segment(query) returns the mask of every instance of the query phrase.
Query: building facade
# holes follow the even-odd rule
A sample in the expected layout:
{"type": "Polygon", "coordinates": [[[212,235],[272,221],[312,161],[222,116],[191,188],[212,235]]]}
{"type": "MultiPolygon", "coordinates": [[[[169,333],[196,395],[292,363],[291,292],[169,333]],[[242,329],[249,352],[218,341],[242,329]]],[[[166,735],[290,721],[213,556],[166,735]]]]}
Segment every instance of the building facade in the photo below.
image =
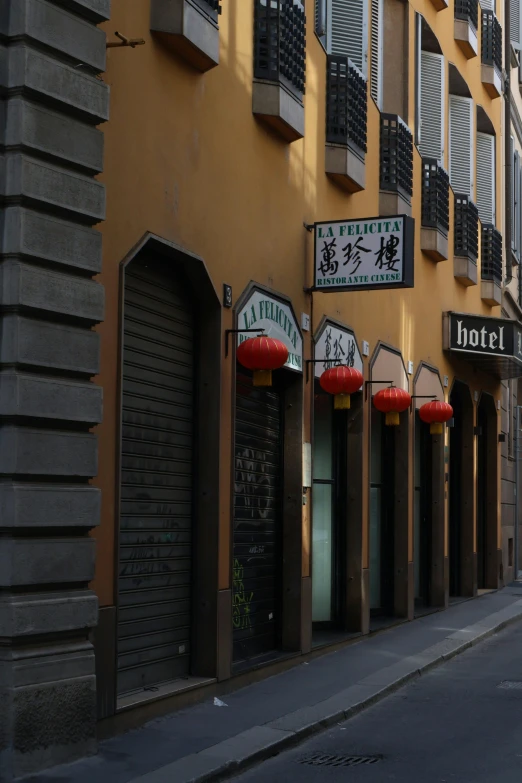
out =
{"type": "Polygon", "coordinates": [[[215,682],[239,683],[271,673],[311,652],[503,585],[513,574],[515,476],[509,437],[522,358],[518,273],[511,251],[506,255],[502,5],[496,0],[273,0],[111,0],[16,0],[5,19],[4,234],[4,324],[0,361],[6,378],[0,435],[6,439],[2,487],[6,549],[0,626],[7,643],[2,661],[9,711],[1,751],[11,777],[94,751],[97,720],[111,729],[207,696],[215,682]],[[289,349],[285,366],[272,372],[272,386],[258,386],[237,357],[238,345],[257,334],[275,337],[289,349]],[[360,370],[364,382],[342,411],[320,384],[322,372],[338,364],[360,370]],[[378,391],[391,387],[410,393],[411,401],[391,427],[373,402],[378,391]],[[432,434],[418,412],[428,400],[449,401],[454,414],[441,433],[432,434]],[[46,737],[24,718],[34,706],[18,695],[48,693],[46,737]],[[72,706],[66,716],[58,708],[63,697],[72,706]]]}

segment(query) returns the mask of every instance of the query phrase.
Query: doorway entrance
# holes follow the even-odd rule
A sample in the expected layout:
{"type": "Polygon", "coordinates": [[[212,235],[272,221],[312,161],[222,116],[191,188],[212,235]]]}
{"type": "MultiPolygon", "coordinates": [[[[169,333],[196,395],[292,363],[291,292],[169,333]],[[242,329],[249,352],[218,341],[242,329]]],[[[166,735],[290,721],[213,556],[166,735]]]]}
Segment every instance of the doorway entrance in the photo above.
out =
{"type": "Polygon", "coordinates": [[[371,417],[371,456],[370,501],[370,613],[374,616],[390,616],[394,614],[395,590],[395,452],[396,427],[384,425],[384,416],[372,406],[371,417]]]}
{"type": "Polygon", "coordinates": [[[474,563],[473,519],[474,468],[473,449],[473,406],[469,387],[456,380],[450,395],[450,403],[453,409],[453,425],[450,429],[449,482],[449,579],[450,597],[471,596],[476,593],[476,571],[474,563]]]}
{"type": "Polygon", "coordinates": [[[494,400],[491,395],[482,393],[477,413],[477,507],[476,511],[477,525],[477,589],[494,589],[498,587],[497,556],[497,417],[494,400]]]}
{"type": "Polygon", "coordinates": [[[433,494],[433,454],[432,437],[429,431],[429,425],[422,422],[417,409],[415,416],[415,495],[414,518],[414,564],[415,604],[416,608],[429,607],[432,603],[432,550],[433,528],[432,510],[433,494]]]}

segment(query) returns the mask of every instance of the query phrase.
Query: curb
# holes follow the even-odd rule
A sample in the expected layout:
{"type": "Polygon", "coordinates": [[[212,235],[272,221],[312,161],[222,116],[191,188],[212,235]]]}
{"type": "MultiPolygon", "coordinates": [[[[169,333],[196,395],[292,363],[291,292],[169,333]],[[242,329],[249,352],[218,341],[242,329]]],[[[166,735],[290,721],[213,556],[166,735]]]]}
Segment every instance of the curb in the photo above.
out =
{"type": "Polygon", "coordinates": [[[472,625],[455,632],[417,655],[405,658],[371,675],[319,704],[303,708],[266,724],[254,727],[207,749],[188,756],[134,779],[129,783],[206,783],[222,781],[234,777],[260,762],[268,759],[287,749],[298,745],[310,737],[358,714],[367,708],[381,701],[407,683],[494,635],[500,631],[522,619],[522,599],[472,625]]]}

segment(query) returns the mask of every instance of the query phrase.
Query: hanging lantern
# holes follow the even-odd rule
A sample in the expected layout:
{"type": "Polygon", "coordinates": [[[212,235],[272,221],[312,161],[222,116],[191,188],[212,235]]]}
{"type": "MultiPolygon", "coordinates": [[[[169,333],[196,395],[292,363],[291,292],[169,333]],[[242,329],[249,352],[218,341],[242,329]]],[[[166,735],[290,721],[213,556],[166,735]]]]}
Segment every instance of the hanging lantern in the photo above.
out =
{"type": "Polygon", "coordinates": [[[448,421],[453,417],[453,409],[451,405],[445,402],[441,402],[434,400],[423,405],[419,410],[419,415],[422,421],[430,424],[430,433],[433,435],[440,435],[443,431],[443,424],[448,421]]]}
{"type": "Polygon", "coordinates": [[[272,371],[283,367],[288,359],[288,349],[281,340],[265,336],[259,336],[254,338],[250,338],[241,343],[237,349],[237,360],[245,367],[253,371],[253,386],[272,386],[272,371]]]}
{"type": "Polygon", "coordinates": [[[411,403],[411,397],[409,393],[401,388],[392,387],[383,389],[377,392],[373,399],[374,406],[381,412],[386,414],[385,420],[385,424],[389,426],[399,426],[399,414],[407,409],[411,403]]]}
{"type": "Polygon", "coordinates": [[[323,372],[320,378],[320,386],[327,392],[334,395],[334,408],[338,410],[350,409],[350,395],[360,389],[363,383],[363,376],[361,372],[353,367],[341,366],[335,366],[323,372]]]}

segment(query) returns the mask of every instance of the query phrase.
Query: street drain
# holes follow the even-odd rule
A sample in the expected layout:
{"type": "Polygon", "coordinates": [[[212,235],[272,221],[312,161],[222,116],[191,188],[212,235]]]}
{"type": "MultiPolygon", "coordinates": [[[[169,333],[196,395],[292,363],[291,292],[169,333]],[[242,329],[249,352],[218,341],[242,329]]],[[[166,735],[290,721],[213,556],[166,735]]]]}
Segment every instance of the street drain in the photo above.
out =
{"type": "Polygon", "coordinates": [[[331,755],[319,752],[317,752],[300,760],[299,763],[315,766],[323,766],[344,767],[376,764],[382,760],[382,756],[347,756],[331,755]]]}
{"type": "Polygon", "coordinates": [[[502,681],[498,686],[498,688],[503,689],[518,690],[522,690],[522,681],[502,681]]]}

